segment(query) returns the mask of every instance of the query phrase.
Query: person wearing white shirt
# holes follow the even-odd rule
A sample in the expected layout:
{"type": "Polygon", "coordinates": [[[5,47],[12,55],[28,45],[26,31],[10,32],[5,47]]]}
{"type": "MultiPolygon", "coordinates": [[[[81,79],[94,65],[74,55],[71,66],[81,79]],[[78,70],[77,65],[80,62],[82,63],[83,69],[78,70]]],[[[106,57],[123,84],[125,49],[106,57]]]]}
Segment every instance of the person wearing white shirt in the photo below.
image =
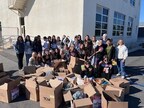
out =
{"type": "Polygon", "coordinates": [[[128,49],[124,44],[124,42],[121,38],[118,42],[117,51],[116,55],[117,53],[116,57],[117,55],[117,57],[118,71],[120,72],[116,75],[119,76],[121,75],[121,78],[125,78],[127,76],[125,70],[125,62],[128,56],[128,49]]]}

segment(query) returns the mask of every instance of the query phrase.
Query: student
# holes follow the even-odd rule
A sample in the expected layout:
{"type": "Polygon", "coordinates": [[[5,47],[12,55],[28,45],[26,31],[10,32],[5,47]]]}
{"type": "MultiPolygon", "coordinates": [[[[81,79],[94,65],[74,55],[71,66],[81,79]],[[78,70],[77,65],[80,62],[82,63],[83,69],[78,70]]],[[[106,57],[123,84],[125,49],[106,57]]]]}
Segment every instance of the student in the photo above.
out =
{"type": "Polygon", "coordinates": [[[33,44],[33,52],[39,53],[39,51],[42,55],[42,47],[41,43],[40,36],[38,37],[37,35],[34,39],[33,44]]]}
{"type": "Polygon", "coordinates": [[[97,47],[98,44],[98,40],[96,40],[96,36],[93,36],[92,38],[93,50],[97,47]]]}
{"type": "Polygon", "coordinates": [[[40,52],[37,54],[36,62],[37,60],[37,65],[40,66],[44,66],[42,55],[40,52]]]}
{"type": "Polygon", "coordinates": [[[32,55],[32,42],[29,35],[28,34],[25,38],[25,49],[26,63],[27,67],[28,66],[29,60],[32,55]]]}
{"type": "Polygon", "coordinates": [[[51,49],[54,50],[57,48],[57,41],[54,34],[52,37],[51,45],[51,49]]]}
{"type": "Polygon", "coordinates": [[[112,40],[108,38],[106,42],[106,46],[107,45],[105,50],[107,58],[108,58],[108,62],[113,62],[111,61],[115,60],[115,48],[112,43],[112,40]]]}
{"type": "Polygon", "coordinates": [[[58,49],[59,48],[60,50],[61,46],[61,41],[59,36],[58,36],[56,41],[58,49]]]}
{"type": "Polygon", "coordinates": [[[85,47],[83,43],[80,43],[80,47],[78,51],[79,55],[80,58],[85,59],[86,59],[85,47]]]}
{"type": "Polygon", "coordinates": [[[127,75],[125,71],[125,63],[128,56],[128,49],[125,45],[123,40],[121,38],[118,42],[118,45],[116,51],[117,49],[117,61],[119,73],[116,75],[119,76],[121,75],[121,78],[125,78],[127,75]]]}
{"type": "Polygon", "coordinates": [[[106,45],[107,35],[108,34],[103,34],[102,39],[104,45],[106,45]]]}
{"type": "Polygon", "coordinates": [[[21,69],[23,68],[23,60],[25,47],[23,37],[22,36],[18,36],[16,43],[14,46],[18,60],[18,68],[21,69]]]}
{"type": "Polygon", "coordinates": [[[70,56],[77,57],[79,57],[78,52],[75,48],[74,45],[71,45],[70,48],[70,56]]]}
{"type": "Polygon", "coordinates": [[[108,60],[107,56],[104,56],[102,61],[99,63],[98,72],[98,77],[106,78],[108,81],[111,77],[112,73],[112,64],[109,63],[108,60]]]}
{"type": "Polygon", "coordinates": [[[45,50],[44,53],[43,57],[43,61],[44,65],[47,65],[51,66],[51,61],[50,54],[49,50],[45,50]]]}
{"type": "Polygon", "coordinates": [[[67,37],[65,36],[62,42],[63,42],[64,46],[65,45],[67,44],[68,46],[69,48],[72,43],[72,39],[68,36],[67,37]]]}
{"type": "Polygon", "coordinates": [[[29,60],[28,66],[36,66],[37,64],[37,58],[36,60],[37,56],[37,53],[35,52],[33,52],[32,55],[29,60]]]}
{"type": "Polygon", "coordinates": [[[46,36],[44,37],[43,38],[44,42],[43,46],[43,50],[49,50],[50,48],[50,44],[46,36]]]}
{"type": "Polygon", "coordinates": [[[91,66],[92,64],[96,69],[98,67],[99,63],[99,62],[103,60],[103,57],[105,53],[104,48],[104,44],[103,46],[102,40],[99,40],[98,45],[95,49],[94,53],[89,57],[89,59],[92,58],[91,62],[91,66]]]}
{"type": "Polygon", "coordinates": [[[57,47],[54,52],[54,59],[61,59],[60,51],[57,47]]]}
{"type": "Polygon", "coordinates": [[[92,47],[93,45],[91,40],[88,34],[87,36],[86,34],[85,38],[84,43],[86,51],[86,56],[89,57],[91,55],[92,51],[92,47]]]}
{"type": "Polygon", "coordinates": [[[85,62],[84,65],[81,65],[81,71],[82,69],[81,76],[82,78],[86,78],[93,79],[95,75],[94,76],[95,72],[94,74],[94,68],[89,62],[85,62]]]}

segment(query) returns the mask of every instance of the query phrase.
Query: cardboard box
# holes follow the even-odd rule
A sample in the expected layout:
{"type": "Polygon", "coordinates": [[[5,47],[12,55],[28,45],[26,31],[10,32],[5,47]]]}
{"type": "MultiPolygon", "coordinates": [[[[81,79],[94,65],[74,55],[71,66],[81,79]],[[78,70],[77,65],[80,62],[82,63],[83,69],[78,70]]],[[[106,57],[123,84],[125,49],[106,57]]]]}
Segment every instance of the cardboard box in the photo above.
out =
{"type": "Polygon", "coordinates": [[[53,63],[54,61],[54,65],[53,66],[56,71],[60,71],[60,68],[62,68],[66,69],[67,65],[66,66],[66,61],[62,59],[58,60],[54,60],[53,63]]]}
{"type": "Polygon", "coordinates": [[[0,72],[0,78],[7,75],[5,72],[0,72]]]}
{"type": "Polygon", "coordinates": [[[102,93],[102,108],[128,108],[128,102],[124,102],[120,101],[120,99],[114,95],[111,91],[106,91],[102,93]]]}
{"type": "Polygon", "coordinates": [[[72,104],[74,105],[70,105],[75,107],[73,108],[92,108],[92,102],[90,98],[96,94],[95,88],[91,85],[93,84],[87,84],[89,85],[85,85],[84,89],[78,88],[72,89],[68,91],[64,91],[63,94],[63,95],[65,102],[68,102],[73,101],[73,103],[72,104]],[[86,94],[87,94],[88,97],[86,98],[74,100],[72,96],[76,91],[82,91],[86,94]]]}
{"type": "Polygon", "coordinates": [[[24,74],[31,74],[36,73],[36,67],[34,66],[25,66],[23,70],[24,72],[24,74]]]}
{"type": "Polygon", "coordinates": [[[26,93],[26,98],[33,101],[39,101],[39,92],[38,81],[37,83],[36,78],[31,78],[25,81],[26,93]]]}
{"type": "Polygon", "coordinates": [[[125,79],[123,79],[119,77],[111,79],[110,80],[110,81],[113,85],[117,87],[121,87],[124,88],[125,95],[128,94],[129,94],[130,82],[125,79]]]}
{"type": "Polygon", "coordinates": [[[113,93],[117,96],[123,101],[124,99],[124,88],[118,87],[116,87],[112,85],[107,85],[105,89],[107,91],[113,91],[113,93]]]}
{"type": "Polygon", "coordinates": [[[107,85],[111,85],[111,84],[107,79],[103,78],[97,78],[93,81],[98,85],[100,85],[104,90],[107,85]]]}
{"type": "Polygon", "coordinates": [[[49,84],[48,85],[46,81],[43,81],[42,84],[41,82],[39,86],[40,88],[40,106],[46,108],[58,108],[62,102],[62,89],[63,85],[62,82],[56,79],[52,80],[49,80],[49,84]]]}
{"type": "Polygon", "coordinates": [[[1,84],[0,87],[0,101],[8,103],[12,101],[18,97],[19,96],[19,92],[20,78],[13,79],[7,78],[9,77],[5,77],[1,79],[0,84],[1,84]]]}
{"type": "Polygon", "coordinates": [[[4,72],[4,70],[3,63],[0,63],[0,72],[4,72]]]}

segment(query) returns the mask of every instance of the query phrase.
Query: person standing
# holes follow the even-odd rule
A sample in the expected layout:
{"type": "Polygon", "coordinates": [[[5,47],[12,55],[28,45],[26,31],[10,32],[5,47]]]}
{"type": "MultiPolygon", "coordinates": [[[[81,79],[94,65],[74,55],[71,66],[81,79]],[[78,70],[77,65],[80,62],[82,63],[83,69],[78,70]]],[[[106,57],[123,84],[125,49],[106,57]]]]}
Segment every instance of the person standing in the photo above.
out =
{"type": "Polygon", "coordinates": [[[22,36],[18,36],[16,43],[14,46],[16,53],[16,55],[18,59],[18,67],[20,71],[23,67],[23,63],[24,51],[25,47],[24,49],[25,45],[24,47],[24,41],[22,36]]]}
{"type": "Polygon", "coordinates": [[[125,62],[128,56],[128,49],[125,45],[123,40],[121,38],[118,42],[117,51],[117,60],[118,68],[119,74],[118,72],[117,76],[122,76],[120,77],[124,79],[126,76],[127,76],[125,70],[125,62]]]}
{"type": "Polygon", "coordinates": [[[25,49],[26,63],[27,67],[28,66],[29,60],[32,55],[32,42],[29,35],[27,35],[25,39],[25,49]]]}
{"type": "Polygon", "coordinates": [[[106,41],[106,45],[107,45],[105,49],[106,50],[105,53],[106,51],[106,56],[108,60],[109,63],[112,63],[113,60],[115,60],[115,48],[112,43],[112,40],[108,38],[106,41]]]}
{"type": "Polygon", "coordinates": [[[42,55],[42,46],[40,38],[40,36],[36,36],[34,39],[33,44],[33,52],[39,53],[39,51],[42,55]]]}

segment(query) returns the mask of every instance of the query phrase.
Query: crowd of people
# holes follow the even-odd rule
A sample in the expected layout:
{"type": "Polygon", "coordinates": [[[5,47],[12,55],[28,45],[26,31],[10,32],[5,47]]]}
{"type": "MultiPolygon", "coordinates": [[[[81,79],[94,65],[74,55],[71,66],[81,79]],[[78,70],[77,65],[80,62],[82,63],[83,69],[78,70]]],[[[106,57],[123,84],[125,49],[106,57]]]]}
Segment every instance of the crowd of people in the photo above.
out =
{"type": "Polygon", "coordinates": [[[18,65],[19,69],[23,69],[23,59],[25,54],[26,60],[26,65],[29,66],[44,66],[46,65],[51,66],[54,59],[55,60],[62,59],[66,61],[67,65],[69,63],[70,59],[71,56],[84,59],[86,61],[83,66],[81,66],[82,71],[81,74],[82,77],[94,78],[97,77],[103,77],[107,79],[111,78],[112,74],[114,74],[116,70],[114,69],[118,69],[118,71],[117,76],[121,76],[121,77],[126,79],[127,75],[125,71],[125,63],[126,59],[128,56],[128,50],[124,43],[123,39],[118,40],[117,46],[113,44],[113,40],[107,37],[107,34],[103,34],[102,38],[97,40],[95,35],[91,39],[89,35],[85,35],[84,40],[81,39],[81,35],[76,35],[73,40],[72,38],[71,40],[70,36],[65,36],[65,34],[62,38],[58,37],[54,36],[56,35],[46,37],[45,35],[43,38],[44,43],[42,43],[40,34],[39,36],[35,36],[33,42],[28,34],[25,38],[24,40],[22,36],[18,36],[17,40],[14,46],[18,60],[18,65]],[[118,68],[113,68],[114,66],[115,64],[118,68]]]}

